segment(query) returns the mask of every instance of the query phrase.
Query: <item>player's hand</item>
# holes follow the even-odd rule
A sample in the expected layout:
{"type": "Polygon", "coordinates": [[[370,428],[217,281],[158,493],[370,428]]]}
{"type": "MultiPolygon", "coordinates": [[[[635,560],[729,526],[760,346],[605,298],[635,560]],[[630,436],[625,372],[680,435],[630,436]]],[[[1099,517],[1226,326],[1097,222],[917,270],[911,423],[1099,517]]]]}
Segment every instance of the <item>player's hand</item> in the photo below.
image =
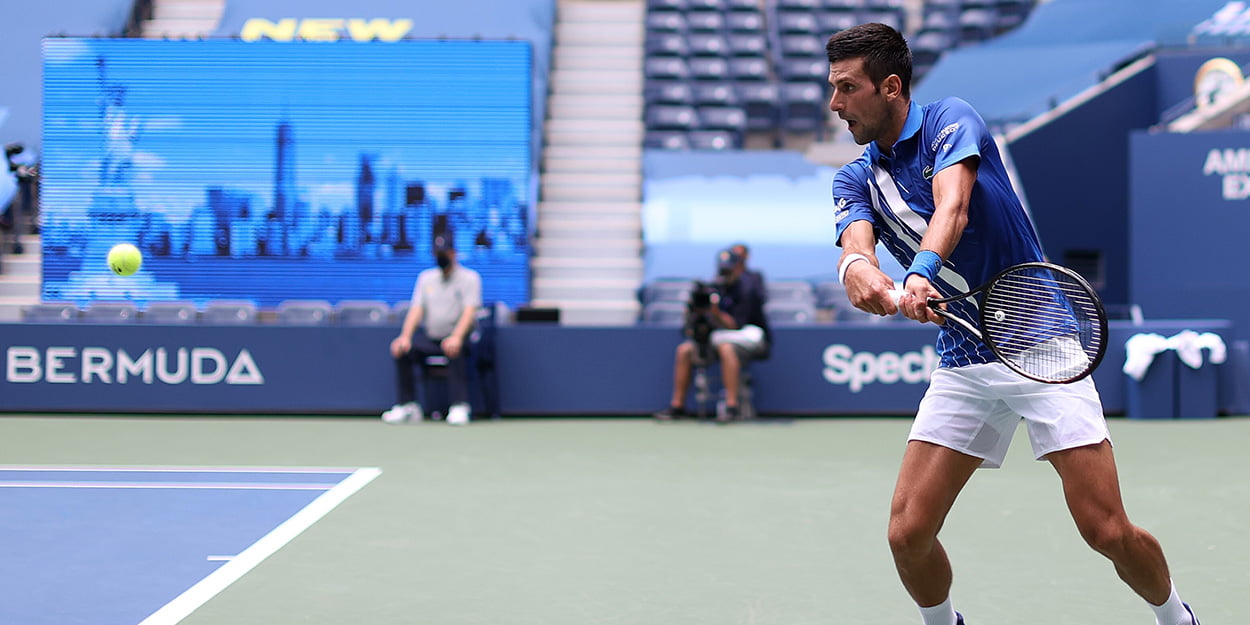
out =
{"type": "Polygon", "coordinates": [[[848,267],[844,278],[849,302],[858,309],[880,316],[891,316],[899,311],[889,292],[894,288],[894,281],[869,262],[855,262],[848,267]]]}
{"type": "Polygon", "coordinates": [[[937,315],[927,303],[929,299],[941,298],[942,296],[931,284],[928,280],[917,274],[909,275],[904,285],[904,293],[899,301],[899,309],[906,317],[923,323],[930,322],[937,324],[942,324],[944,320],[941,316],[937,315]]]}
{"type": "Polygon", "coordinates": [[[440,344],[445,356],[449,358],[457,358],[461,351],[463,344],[462,339],[454,334],[443,339],[440,344]]]}
{"type": "Polygon", "coordinates": [[[411,341],[409,337],[401,335],[392,340],[390,347],[390,351],[393,357],[400,358],[411,349],[411,341]]]}

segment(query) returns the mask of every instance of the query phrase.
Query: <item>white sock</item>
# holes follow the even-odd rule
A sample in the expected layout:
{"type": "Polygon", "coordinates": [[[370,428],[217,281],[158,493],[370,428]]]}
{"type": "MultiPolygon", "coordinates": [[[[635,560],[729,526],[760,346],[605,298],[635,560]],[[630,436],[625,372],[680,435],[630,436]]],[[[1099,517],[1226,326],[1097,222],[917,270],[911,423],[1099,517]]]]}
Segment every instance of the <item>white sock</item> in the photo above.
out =
{"type": "Polygon", "coordinates": [[[1151,606],[1155,613],[1158,625],[1195,625],[1188,610],[1184,606],[1175,588],[1174,584],[1172,584],[1169,597],[1166,602],[1158,606],[1151,606]]]}
{"type": "Polygon", "coordinates": [[[956,625],[956,614],[952,605],[950,597],[940,604],[929,607],[919,607],[924,625],[956,625]]]}

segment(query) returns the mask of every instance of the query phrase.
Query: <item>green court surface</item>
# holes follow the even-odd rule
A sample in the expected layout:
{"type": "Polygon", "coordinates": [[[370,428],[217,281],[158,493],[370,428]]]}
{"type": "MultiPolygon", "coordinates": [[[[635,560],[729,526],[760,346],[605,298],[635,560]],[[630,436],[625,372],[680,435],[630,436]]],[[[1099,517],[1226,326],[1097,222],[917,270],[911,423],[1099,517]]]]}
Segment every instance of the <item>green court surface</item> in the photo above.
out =
{"type": "MultiPolygon", "coordinates": [[[[380,467],[382,475],[184,620],[186,625],[395,625],[728,625],[881,624],[918,625],[919,616],[895,576],[884,536],[889,500],[909,419],[802,419],[789,423],[718,426],[688,423],[656,424],[644,419],[508,419],[455,428],[440,424],[390,425],[364,418],[142,417],[0,417],[3,465],[380,467]]],[[[941,534],[955,567],[954,602],[971,625],[1154,625],[1153,614],[1117,578],[1110,565],[1084,545],[1066,514],[1057,478],[1048,464],[1033,461],[1021,428],[1003,469],[977,473],[941,534]]],[[[1250,453],[1250,418],[1149,422],[1111,419],[1124,494],[1131,517],[1163,542],[1178,588],[1207,625],[1250,623],[1246,575],[1250,558],[1250,453]]]]}

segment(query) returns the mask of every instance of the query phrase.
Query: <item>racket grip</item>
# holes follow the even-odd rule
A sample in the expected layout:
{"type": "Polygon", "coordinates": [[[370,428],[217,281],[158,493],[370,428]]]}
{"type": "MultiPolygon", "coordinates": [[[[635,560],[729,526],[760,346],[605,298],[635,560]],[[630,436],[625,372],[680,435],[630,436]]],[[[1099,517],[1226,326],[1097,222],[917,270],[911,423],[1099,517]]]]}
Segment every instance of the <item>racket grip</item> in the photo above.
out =
{"type": "Polygon", "coordinates": [[[905,294],[905,290],[896,289],[892,289],[888,291],[888,292],[896,308],[899,304],[901,297],[905,294]]]}

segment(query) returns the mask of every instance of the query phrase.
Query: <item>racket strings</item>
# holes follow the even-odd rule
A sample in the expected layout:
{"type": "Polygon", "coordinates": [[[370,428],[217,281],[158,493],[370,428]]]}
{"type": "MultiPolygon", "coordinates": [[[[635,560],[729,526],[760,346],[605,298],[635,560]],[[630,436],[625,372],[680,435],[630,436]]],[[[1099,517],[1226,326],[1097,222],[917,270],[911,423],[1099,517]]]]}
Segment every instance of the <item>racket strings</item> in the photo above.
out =
{"type": "Polygon", "coordinates": [[[986,337],[993,342],[1001,358],[1039,379],[1047,381],[1065,381],[1084,374],[1101,351],[1104,338],[1096,296],[1069,276],[1044,269],[1005,275],[987,292],[983,302],[982,325],[986,337]]]}

